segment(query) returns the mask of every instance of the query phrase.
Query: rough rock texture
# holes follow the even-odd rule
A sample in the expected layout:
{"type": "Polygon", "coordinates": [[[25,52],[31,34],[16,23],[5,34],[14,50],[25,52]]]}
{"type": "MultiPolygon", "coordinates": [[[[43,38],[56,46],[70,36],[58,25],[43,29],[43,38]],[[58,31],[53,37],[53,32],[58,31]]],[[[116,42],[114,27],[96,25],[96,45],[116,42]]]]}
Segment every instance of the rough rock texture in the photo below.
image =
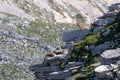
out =
{"type": "Polygon", "coordinates": [[[100,59],[101,65],[96,68],[95,67],[95,72],[98,78],[99,77],[101,79],[106,79],[110,80],[113,79],[114,80],[116,77],[116,79],[120,79],[119,71],[120,65],[120,49],[119,48],[114,50],[109,50],[105,51],[101,54],[100,59]]]}
{"type": "MultiPolygon", "coordinates": [[[[56,50],[55,53],[57,55],[51,56],[46,55],[42,64],[34,65],[30,67],[30,70],[33,71],[36,78],[36,79],[40,79],[44,80],[48,79],[49,80],[61,80],[65,79],[69,80],[69,77],[73,76],[71,75],[75,73],[76,73],[79,68],[85,65],[83,64],[85,63],[79,62],[67,62],[69,61],[68,58],[65,57],[69,57],[71,56],[67,56],[71,54],[70,50],[71,52],[71,49],[69,49],[70,51],[67,53],[65,53],[64,49],[60,49],[63,51],[59,54],[57,54],[59,50],[56,50]]],[[[49,52],[48,53],[49,55],[49,52]]]]}
{"type": "Polygon", "coordinates": [[[76,42],[82,40],[84,38],[85,38],[86,35],[90,34],[90,30],[86,29],[82,29],[84,30],[77,30],[65,31],[62,36],[63,41],[66,42],[73,42],[71,41],[75,42],[76,40],[76,42]]]}
{"type": "Polygon", "coordinates": [[[97,46],[91,46],[92,55],[100,54],[101,52],[106,50],[110,48],[111,44],[111,42],[104,42],[104,43],[97,46]]]}
{"type": "MultiPolygon", "coordinates": [[[[33,80],[34,78],[33,74],[28,70],[28,67],[37,63],[42,63],[43,59],[46,54],[45,50],[43,48],[44,46],[49,44],[53,46],[59,45],[62,44],[61,35],[63,31],[67,30],[76,29],[75,24],[71,24],[76,22],[76,15],[79,14],[85,17],[87,21],[85,22],[88,23],[92,22],[95,20],[101,15],[105,12],[110,9],[113,10],[118,6],[114,5],[110,8],[111,5],[112,4],[120,2],[120,0],[114,0],[116,1],[110,0],[82,0],[0,0],[0,80],[33,80]],[[66,24],[66,23],[70,23],[70,24],[66,24]]],[[[52,61],[52,65],[56,65],[53,63],[52,61]]],[[[68,46],[70,49],[71,47],[68,46]]]]}
{"type": "Polygon", "coordinates": [[[115,50],[109,50],[105,51],[101,54],[100,59],[102,64],[107,64],[114,63],[119,60],[120,54],[120,49],[119,48],[115,50]]]}
{"type": "Polygon", "coordinates": [[[102,0],[58,0],[60,1],[56,0],[29,0],[31,1],[27,0],[22,0],[18,1],[12,0],[2,0],[4,1],[0,1],[0,12],[2,12],[18,16],[19,17],[25,18],[31,20],[39,19],[40,16],[43,20],[44,19],[50,18],[55,20],[53,21],[59,22],[66,23],[64,22],[69,23],[74,23],[75,21],[76,14],[80,14],[85,17],[87,18],[87,22],[89,23],[95,21],[93,20],[97,20],[97,17],[101,16],[108,11],[108,9],[112,10],[118,6],[114,5],[112,6],[114,7],[108,7],[112,4],[119,3],[120,1],[120,0],[114,0],[116,1],[110,0],[106,0],[108,1],[102,0]],[[53,16],[54,18],[51,17],[53,16]],[[34,12],[35,10],[35,14],[34,12]],[[41,15],[38,15],[39,14],[41,15]]]}

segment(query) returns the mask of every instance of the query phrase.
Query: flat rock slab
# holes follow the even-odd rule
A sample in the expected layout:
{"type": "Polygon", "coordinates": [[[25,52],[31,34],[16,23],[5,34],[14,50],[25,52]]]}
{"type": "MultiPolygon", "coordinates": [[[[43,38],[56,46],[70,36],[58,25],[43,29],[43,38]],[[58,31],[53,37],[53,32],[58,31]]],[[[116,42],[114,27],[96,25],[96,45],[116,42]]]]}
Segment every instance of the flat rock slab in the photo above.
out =
{"type": "Polygon", "coordinates": [[[86,35],[90,34],[90,30],[88,29],[84,29],[82,30],[72,30],[63,32],[62,38],[64,42],[69,42],[73,41],[73,42],[82,40],[86,35]]]}

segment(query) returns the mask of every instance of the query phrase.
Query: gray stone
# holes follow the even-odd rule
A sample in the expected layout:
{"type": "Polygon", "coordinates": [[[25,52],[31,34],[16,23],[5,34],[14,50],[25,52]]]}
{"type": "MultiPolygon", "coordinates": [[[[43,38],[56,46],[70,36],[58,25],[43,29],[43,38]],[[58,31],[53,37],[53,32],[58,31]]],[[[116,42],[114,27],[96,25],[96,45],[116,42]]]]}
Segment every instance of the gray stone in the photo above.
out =
{"type": "Polygon", "coordinates": [[[95,24],[99,25],[100,26],[104,25],[102,26],[104,26],[113,22],[114,20],[115,22],[115,18],[104,18],[106,19],[102,19],[95,22],[95,24]]]}
{"type": "Polygon", "coordinates": [[[120,39],[120,33],[117,34],[113,36],[116,37],[114,38],[120,39]]]}
{"type": "Polygon", "coordinates": [[[110,64],[112,65],[102,65],[96,68],[95,67],[95,72],[96,76],[102,79],[103,78],[109,80],[113,79],[114,75],[113,76],[113,71],[117,69],[118,67],[118,65],[110,64]]]}
{"type": "Polygon", "coordinates": [[[63,70],[65,71],[61,71],[50,73],[48,78],[46,79],[53,80],[59,80],[64,79],[72,75],[72,73],[68,70],[63,70]]]}
{"type": "Polygon", "coordinates": [[[74,41],[73,42],[82,40],[86,35],[90,34],[90,30],[86,29],[82,30],[72,30],[63,32],[63,33],[62,37],[63,41],[68,42],[74,41]]]}
{"type": "Polygon", "coordinates": [[[57,50],[53,47],[49,45],[47,45],[46,47],[45,45],[45,50],[48,51],[53,51],[57,50]]]}
{"type": "Polygon", "coordinates": [[[78,66],[82,66],[80,67],[84,66],[84,63],[82,62],[68,62],[68,64],[64,66],[66,67],[64,68],[68,68],[78,66]]]}
{"type": "Polygon", "coordinates": [[[116,13],[114,12],[109,12],[105,13],[102,17],[103,18],[114,17],[116,16],[116,13]]]}
{"type": "Polygon", "coordinates": [[[73,42],[66,42],[64,46],[66,49],[73,49],[74,45],[73,46],[73,42]]]}
{"type": "Polygon", "coordinates": [[[102,34],[105,36],[106,36],[110,33],[110,29],[109,29],[102,34]]]}
{"type": "Polygon", "coordinates": [[[120,71],[117,71],[117,78],[120,80],[120,71]]]}
{"type": "Polygon", "coordinates": [[[94,34],[104,29],[104,26],[99,26],[101,27],[95,27],[93,31],[94,34]]]}
{"type": "Polygon", "coordinates": [[[115,50],[108,50],[103,52],[100,56],[100,60],[102,64],[107,64],[116,63],[120,58],[120,48],[119,48],[115,50]]]}
{"type": "Polygon", "coordinates": [[[99,45],[94,47],[94,46],[91,47],[91,51],[93,56],[97,54],[99,54],[103,51],[108,50],[106,49],[110,48],[111,44],[111,42],[104,42],[103,44],[99,45]]]}
{"type": "Polygon", "coordinates": [[[65,56],[65,55],[60,54],[52,57],[50,57],[46,56],[44,59],[44,61],[56,61],[63,60],[65,56]]]}

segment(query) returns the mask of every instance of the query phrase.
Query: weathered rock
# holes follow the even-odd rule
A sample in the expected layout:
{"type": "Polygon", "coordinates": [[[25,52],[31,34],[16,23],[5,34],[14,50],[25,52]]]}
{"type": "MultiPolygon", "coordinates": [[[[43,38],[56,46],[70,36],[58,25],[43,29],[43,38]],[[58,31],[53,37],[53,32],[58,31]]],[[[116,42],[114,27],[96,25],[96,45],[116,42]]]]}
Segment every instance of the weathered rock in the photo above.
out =
{"type": "Polygon", "coordinates": [[[53,47],[49,45],[47,45],[46,47],[45,45],[45,50],[48,51],[53,51],[57,50],[53,47]]]}
{"type": "Polygon", "coordinates": [[[117,78],[120,79],[120,71],[115,72],[117,73],[117,78]]]}
{"type": "Polygon", "coordinates": [[[103,33],[103,36],[107,36],[110,32],[110,29],[109,29],[103,33]]]}
{"type": "Polygon", "coordinates": [[[100,54],[101,52],[106,50],[110,48],[111,44],[111,42],[103,42],[105,43],[97,46],[91,46],[91,49],[92,55],[100,54]]]}
{"type": "Polygon", "coordinates": [[[54,61],[63,60],[65,56],[66,55],[62,55],[61,54],[51,57],[46,56],[44,59],[44,61],[54,61]]]}
{"type": "Polygon", "coordinates": [[[115,3],[117,4],[112,4],[112,6],[109,6],[109,11],[120,10],[120,3],[115,3]]]}
{"type": "Polygon", "coordinates": [[[101,79],[105,79],[109,80],[113,79],[115,75],[113,74],[114,72],[114,70],[118,69],[118,65],[110,64],[112,65],[102,65],[96,68],[95,67],[95,72],[96,76],[100,78],[101,79]]]}
{"type": "Polygon", "coordinates": [[[120,48],[113,50],[108,50],[103,52],[100,56],[100,61],[102,65],[97,67],[96,69],[95,67],[95,72],[96,76],[100,78],[101,79],[103,79],[112,80],[110,79],[115,80],[119,80],[120,78],[120,74],[119,70],[120,66],[120,59],[119,61],[120,55],[120,48]]]}
{"type": "Polygon", "coordinates": [[[63,41],[68,42],[74,41],[73,42],[82,40],[86,35],[90,34],[90,30],[86,29],[82,29],[84,30],[75,30],[67,31],[63,32],[63,33],[62,37],[63,41]]]}
{"type": "Polygon", "coordinates": [[[115,50],[108,50],[103,52],[100,56],[100,62],[103,64],[108,64],[115,63],[119,60],[120,56],[120,49],[119,48],[115,50]]]}
{"type": "Polygon", "coordinates": [[[106,13],[101,17],[100,18],[102,19],[110,17],[115,18],[116,17],[116,13],[111,11],[112,12],[108,12],[106,13]]]}
{"type": "Polygon", "coordinates": [[[80,67],[84,66],[84,63],[80,62],[68,62],[68,64],[64,66],[66,67],[64,68],[68,68],[78,66],[82,66],[80,67]]]}
{"type": "Polygon", "coordinates": [[[64,46],[65,48],[70,50],[73,49],[74,45],[73,42],[66,42],[64,46]]]}
{"type": "Polygon", "coordinates": [[[59,80],[64,79],[72,75],[70,71],[68,70],[63,70],[65,71],[61,71],[50,73],[48,78],[46,79],[53,80],[59,80]]]}
{"type": "Polygon", "coordinates": [[[104,26],[99,26],[101,27],[95,27],[93,31],[94,34],[104,29],[104,26]]]}
{"type": "Polygon", "coordinates": [[[102,19],[95,22],[96,25],[101,26],[105,26],[113,22],[114,20],[115,22],[115,18],[104,18],[106,19],[102,19]]]}

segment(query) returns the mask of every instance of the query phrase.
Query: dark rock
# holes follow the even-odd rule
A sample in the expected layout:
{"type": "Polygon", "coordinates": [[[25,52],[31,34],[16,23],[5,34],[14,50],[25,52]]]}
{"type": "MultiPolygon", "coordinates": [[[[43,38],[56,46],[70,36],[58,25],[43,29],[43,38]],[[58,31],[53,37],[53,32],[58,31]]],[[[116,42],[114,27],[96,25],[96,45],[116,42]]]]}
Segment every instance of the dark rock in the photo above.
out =
{"type": "Polygon", "coordinates": [[[82,29],[84,30],[75,30],[67,31],[63,32],[63,33],[62,37],[63,41],[68,42],[74,41],[73,42],[82,40],[86,35],[90,34],[90,30],[86,29],[82,29]]]}

